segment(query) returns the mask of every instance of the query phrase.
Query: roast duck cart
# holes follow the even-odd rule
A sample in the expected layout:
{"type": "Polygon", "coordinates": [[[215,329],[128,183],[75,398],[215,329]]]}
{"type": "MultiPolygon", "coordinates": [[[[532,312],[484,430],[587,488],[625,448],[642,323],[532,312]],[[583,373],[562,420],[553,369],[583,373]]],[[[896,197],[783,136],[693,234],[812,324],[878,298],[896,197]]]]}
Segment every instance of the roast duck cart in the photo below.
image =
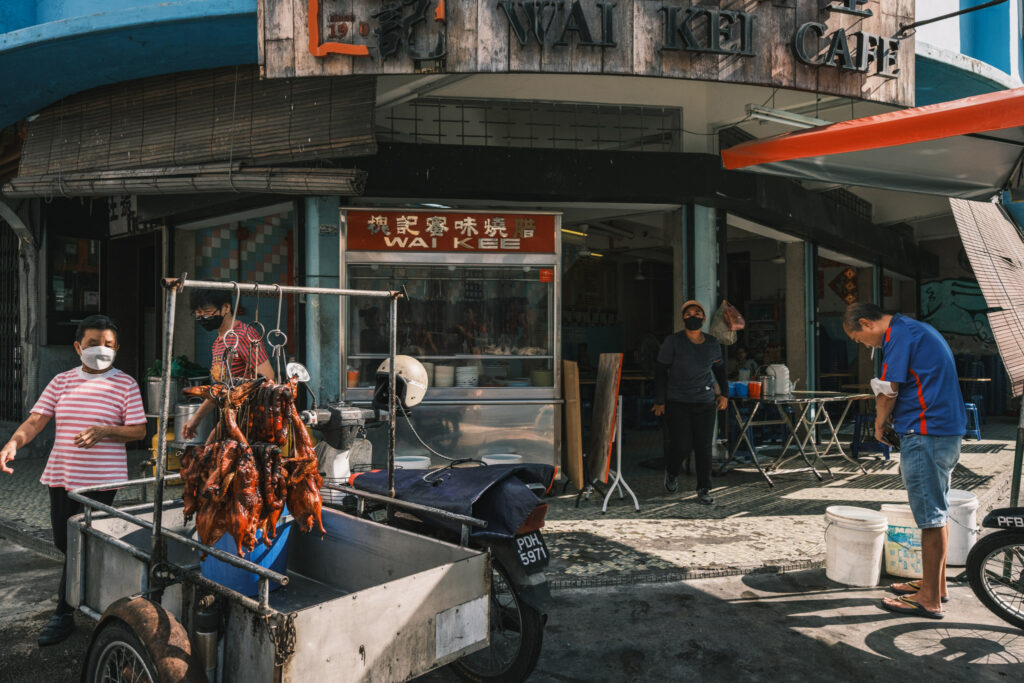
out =
{"type": "MultiPolygon", "coordinates": [[[[160,405],[160,431],[155,476],[76,490],[70,496],[85,505],[85,513],[68,521],[68,602],[97,621],[82,673],[85,681],[383,681],[403,681],[451,662],[488,645],[488,597],[492,582],[489,554],[321,506],[310,495],[318,485],[315,458],[308,469],[308,437],[292,406],[298,386],[293,378],[280,385],[260,380],[192,388],[220,400],[225,433],[183,456],[192,474],[167,474],[166,424],[172,398],[169,391],[176,296],[189,288],[225,289],[259,295],[309,294],[390,299],[389,415],[395,416],[397,302],[403,292],[257,285],[189,280],[184,277],[162,281],[166,292],[163,390],[160,405]],[[84,495],[98,489],[153,486],[154,502],[120,509],[98,503],[84,495]],[[246,560],[238,552],[258,548],[271,553],[284,532],[291,534],[285,565],[246,560]],[[206,562],[220,562],[225,574],[251,577],[252,587],[214,579],[204,570],[206,562]],[[255,407],[246,415],[235,410],[246,390],[261,397],[260,405],[274,414],[268,419],[255,407]],[[179,481],[185,484],[182,499],[164,501],[165,485],[179,481]],[[280,432],[291,427],[290,454],[281,456],[280,432]],[[244,506],[256,488],[260,511],[244,506]],[[210,455],[200,482],[196,462],[210,455]],[[219,470],[231,461],[234,483],[219,470]],[[253,440],[240,456],[237,440],[253,440]],[[243,421],[249,436],[233,431],[243,421]],[[204,543],[219,532],[220,542],[204,543]]],[[[481,519],[394,500],[395,419],[389,419],[387,496],[362,493],[342,485],[335,489],[349,495],[386,500],[389,514],[404,507],[419,508],[462,527],[464,540],[481,519]]],[[[277,328],[266,339],[280,362],[284,335],[277,328]]],[[[344,415],[356,424],[374,411],[346,405],[344,415]]]]}

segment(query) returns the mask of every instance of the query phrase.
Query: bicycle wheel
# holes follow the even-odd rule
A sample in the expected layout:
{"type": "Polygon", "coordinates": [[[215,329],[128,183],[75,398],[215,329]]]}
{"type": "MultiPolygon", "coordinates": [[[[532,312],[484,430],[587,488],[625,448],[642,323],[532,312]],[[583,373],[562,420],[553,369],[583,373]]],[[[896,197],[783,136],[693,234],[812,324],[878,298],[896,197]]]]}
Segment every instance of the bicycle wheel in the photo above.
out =
{"type": "Polygon", "coordinates": [[[984,605],[1003,620],[1024,629],[1024,532],[1002,531],[984,537],[977,542],[968,555],[966,567],[971,588],[984,605]]]}

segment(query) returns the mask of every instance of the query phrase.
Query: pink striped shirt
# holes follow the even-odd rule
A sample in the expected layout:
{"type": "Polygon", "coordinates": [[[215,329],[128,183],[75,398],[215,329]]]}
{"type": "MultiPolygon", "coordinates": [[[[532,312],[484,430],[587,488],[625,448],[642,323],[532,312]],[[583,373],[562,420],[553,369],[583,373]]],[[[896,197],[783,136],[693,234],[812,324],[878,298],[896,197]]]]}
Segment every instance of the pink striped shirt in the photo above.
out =
{"type": "Polygon", "coordinates": [[[56,437],[48,461],[40,480],[44,485],[71,489],[127,479],[127,461],[125,444],[106,439],[100,441],[88,449],[77,446],[74,440],[76,435],[93,426],[120,426],[146,424],[139,387],[133,378],[120,370],[112,369],[102,374],[87,374],[80,367],[59,374],[52,379],[32,409],[32,413],[55,417],[56,437]]]}

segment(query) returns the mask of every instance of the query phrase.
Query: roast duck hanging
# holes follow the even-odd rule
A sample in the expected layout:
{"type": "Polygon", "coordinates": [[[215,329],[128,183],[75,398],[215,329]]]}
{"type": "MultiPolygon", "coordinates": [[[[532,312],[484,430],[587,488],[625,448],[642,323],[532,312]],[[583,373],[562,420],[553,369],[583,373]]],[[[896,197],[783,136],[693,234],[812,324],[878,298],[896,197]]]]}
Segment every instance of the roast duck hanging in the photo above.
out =
{"type": "Polygon", "coordinates": [[[180,472],[184,486],[184,516],[186,523],[195,515],[197,532],[202,543],[212,546],[226,533],[234,538],[240,556],[256,547],[258,531],[262,531],[263,542],[269,546],[276,535],[276,525],[286,503],[299,529],[308,533],[315,524],[323,537],[320,489],[322,483],[311,441],[294,403],[299,388],[295,379],[279,384],[261,377],[232,388],[222,384],[190,387],[183,391],[188,395],[216,401],[220,407],[220,420],[204,445],[187,447],[182,456],[180,472]],[[291,434],[292,445],[287,458],[282,453],[291,434]]]}

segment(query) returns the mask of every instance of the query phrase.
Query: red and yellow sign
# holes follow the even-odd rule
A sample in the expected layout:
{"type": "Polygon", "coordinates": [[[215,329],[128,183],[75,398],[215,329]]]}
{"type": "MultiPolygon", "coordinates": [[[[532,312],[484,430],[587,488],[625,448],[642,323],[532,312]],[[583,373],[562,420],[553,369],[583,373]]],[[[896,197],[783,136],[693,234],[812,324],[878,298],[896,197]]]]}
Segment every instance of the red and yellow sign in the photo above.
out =
{"type": "Polygon", "coordinates": [[[366,251],[427,251],[477,253],[553,253],[555,249],[555,216],[551,214],[532,214],[489,212],[460,212],[347,210],[347,249],[366,251]]]}

